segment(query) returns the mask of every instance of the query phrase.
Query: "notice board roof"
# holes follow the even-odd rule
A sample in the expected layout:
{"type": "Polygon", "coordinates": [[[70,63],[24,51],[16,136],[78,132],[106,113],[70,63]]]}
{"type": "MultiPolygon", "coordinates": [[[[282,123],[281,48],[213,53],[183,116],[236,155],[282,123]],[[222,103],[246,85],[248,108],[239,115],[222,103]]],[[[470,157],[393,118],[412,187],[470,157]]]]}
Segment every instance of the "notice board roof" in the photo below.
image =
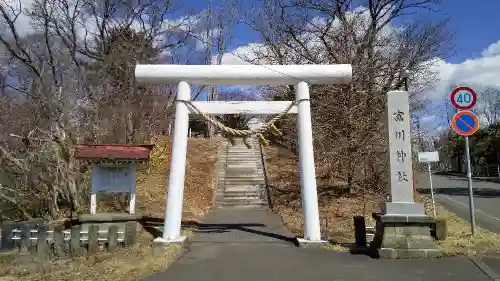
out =
{"type": "Polygon", "coordinates": [[[154,144],[138,145],[130,145],[108,144],[81,144],[77,145],[74,157],[78,159],[94,161],[109,160],[127,160],[144,161],[149,160],[151,150],[156,146],[154,144]]]}

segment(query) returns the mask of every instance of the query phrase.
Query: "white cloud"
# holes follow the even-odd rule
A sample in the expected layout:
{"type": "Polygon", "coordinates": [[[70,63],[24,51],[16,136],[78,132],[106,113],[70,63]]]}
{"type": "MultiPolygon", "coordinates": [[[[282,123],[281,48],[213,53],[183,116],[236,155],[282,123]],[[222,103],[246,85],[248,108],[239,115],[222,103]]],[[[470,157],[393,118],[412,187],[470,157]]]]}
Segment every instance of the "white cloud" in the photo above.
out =
{"type": "Polygon", "coordinates": [[[491,44],[487,49],[482,52],[482,54],[484,57],[488,57],[493,56],[500,55],[500,40],[495,43],[491,44]]]}
{"type": "MultiPolygon", "coordinates": [[[[257,43],[251,43],[245,46],[241,46],[224,54],[222,58],[222,64],[233,65],[237,65],[257,63],[261,64],[266,63],[261,59],[257,60],[257,53],[263,51],[263,44],[257,43]]],[[[212,56],[212,64],[217,64],[217,55],[212,56]]]]}
{"type": "MultiPolygon", "coordinates": [[[[449,63],[441,59],[436,59],[433,67],[436,72],[438,72],[439,80],[426,94],[429,99],[436,101],[441,100],[449,95],[451,88],[458,85],[469,86],[479,85],[487,87],[500,88],[500,53],[496,55],[483,56],[479,58],[467,60],[461,63],[455,64],[449,63]]],[[[500,46],[497,42],[489,46],[483,53],[492,54],[494,53],[487,50],[498,48],[500,52],[500,46]]]]}

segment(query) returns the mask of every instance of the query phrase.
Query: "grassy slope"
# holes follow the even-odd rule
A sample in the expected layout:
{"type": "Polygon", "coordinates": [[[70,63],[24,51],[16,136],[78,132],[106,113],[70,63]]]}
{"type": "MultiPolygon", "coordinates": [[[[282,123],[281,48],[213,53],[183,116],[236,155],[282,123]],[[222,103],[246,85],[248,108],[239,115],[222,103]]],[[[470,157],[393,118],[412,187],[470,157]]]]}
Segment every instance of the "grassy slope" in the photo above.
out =
{"type": "MultiPolygon", "coordinates": [[[[140,280],[142,276],[166,269],[184,250],[178,246],[170,246],[159,256],[153,258],[151,247],[152,236],[147,232],[141,231],[136,245],[129,249],[120,249],[115,253],[111,254],[104,251],[93,257],[84,257],[65,262],[58,262],[42,264],[31,261],[31,257],[16,256],[14,260],[6,258],[0,259],[0,281],[13,280],[71,280],[75,281],[84,280],[140,280]]],[[[215,179],[215,166],[217,154],[217,143],[199,139],[190,139],[188,145],[187,165],[184,198],[183,220],[192,219],[198,219],[207,211],[211,204],[212,194],[212,185],[215,179]]],[[[167,191],[169,163],[171,144],[170,140],[156,141],[157,147],[153,152],[151,160],[146,167],[141,168],[138,175],[137,199],[138,211],[157,216],[163,216],[167,191]]]]}

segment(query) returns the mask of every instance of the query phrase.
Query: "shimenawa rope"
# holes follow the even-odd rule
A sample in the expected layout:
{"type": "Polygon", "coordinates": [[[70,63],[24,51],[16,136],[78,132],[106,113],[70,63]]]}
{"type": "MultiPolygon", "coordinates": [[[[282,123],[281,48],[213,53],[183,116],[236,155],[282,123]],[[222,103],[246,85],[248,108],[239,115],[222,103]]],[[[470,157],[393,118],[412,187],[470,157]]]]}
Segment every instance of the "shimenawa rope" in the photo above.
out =
{"type": "Polygon", "coordinates": [[[210,117],[207,113],[203,112],[198,108],[189,100],[175,100],[179,102],[183,102],[187,105],[191,107],[195,112],[202,116],[205,121],[211,124],[221,131],[225,133],[224,135],[228,138],[232,145],[235,145],[234,137],[243,137],[243,142],[249,149],[253,147],[248,140],[248,136],[255,135],[259,138],[259,141],[262,145],[267,146],[269,145],[269,141],[264,138],[263,133],[269,131],[276,136],[281,136],[282,132],[275,127],[274,123],[278,121],[290,111],[294,107],[292,106],[298,105],[299,102],[308,100],[310,99],[300,99],[294,101],[283,111],[259,128],[251,130],[246,130],[234,129],[226,126],[215,118],[210,117]]]}

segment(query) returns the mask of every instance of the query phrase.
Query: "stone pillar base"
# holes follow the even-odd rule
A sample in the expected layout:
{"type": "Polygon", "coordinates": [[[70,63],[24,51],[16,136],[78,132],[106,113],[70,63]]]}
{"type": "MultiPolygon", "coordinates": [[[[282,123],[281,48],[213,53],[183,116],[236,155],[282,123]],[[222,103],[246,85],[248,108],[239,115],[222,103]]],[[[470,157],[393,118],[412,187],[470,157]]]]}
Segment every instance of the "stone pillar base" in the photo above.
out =
{"type": "Polygon", "coordinates": [[[329,244],[329,242],[325,240],[319,240],[315,241],[304,239],[305,238],[296,237],[296,239],[295,243],[298,247],[303,248],[317,248],[325,246],[329,244]]]}
{"type": "Polygon", "coordinates": [[[168,246],[173,245],[179,245],[183,247],[187,245],[188,240],[186,236],[182,236],[178,238],[171,240],[166,240],[161,237],[159,237],[153,240],[152,247],[154,257],[155,256],[164,253],[164,251],[168,246]]]}
{"type": "Polygon", "coordinates": [[[431,234],[431,225],[436,222],[434,218],[425,216],[400,216],[373,214],[372,216],[376,221],[376,226],[374,239],[370,245],[370,254],[376,258],[387,259],[407,259],[430,258],[436,258],[442,256],[437,247],[431,234]]]}

